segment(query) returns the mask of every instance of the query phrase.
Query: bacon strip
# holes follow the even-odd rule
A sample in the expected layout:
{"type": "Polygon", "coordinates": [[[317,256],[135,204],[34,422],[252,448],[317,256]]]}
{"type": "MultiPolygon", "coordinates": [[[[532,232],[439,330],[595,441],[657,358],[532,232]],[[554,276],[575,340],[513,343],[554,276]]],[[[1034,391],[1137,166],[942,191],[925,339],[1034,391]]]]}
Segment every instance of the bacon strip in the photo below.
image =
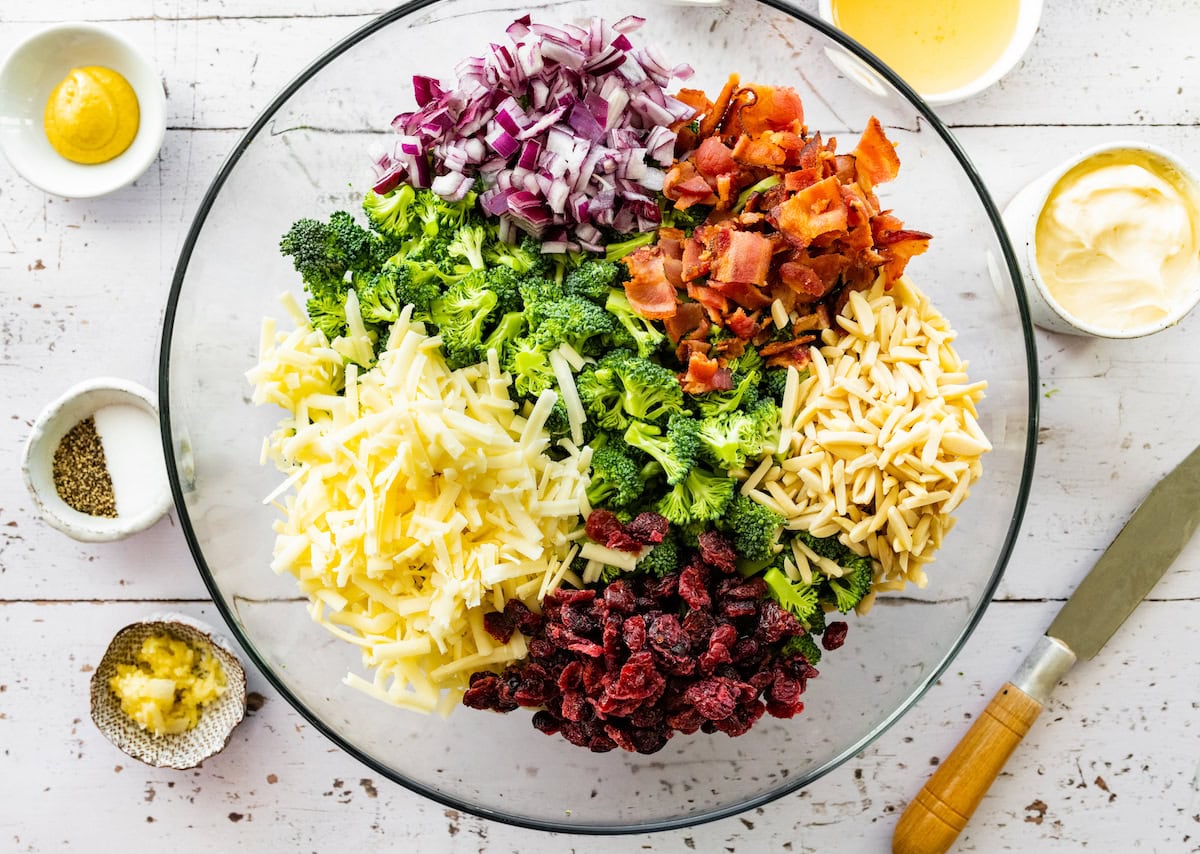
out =
{"type": "Polygon", "coordinates": [[[663,319],[673,316],[677,309],[675,288],[667,278],[664,267],[664,256],[660,246],[645,246],[622,258],[630,274],[630,279],[625,282],[625,291],[632,307],[640,315],[649,319],[663,319]]]}
{"type": "Polygon", "coordinates": [[[876,185],[895,179],[899,173],[900,161],[893,144],[886,136],[877,118],[872,115],[853,153],[856,160],[857,176],[869,192],[876,185]]]}
{"type": "Polygon", "coordinates": [[[717,360],[693,351],[689,359],[687,372],[680,376],[680,382],[684,392],[695,395],[714,391],[729,390],[733,387],[731,370],[720,366],[717,360]]]}
{"type": "Polygon", "coordinates": [[[801,246],[806,246],[819,236],[829,231],[844,230],[847,226],[847,210],[841,192],[840,185],[835,177],[829,177],[798,192],[780,206],[777,216],[780,230],[791,240],[801,246]]]}

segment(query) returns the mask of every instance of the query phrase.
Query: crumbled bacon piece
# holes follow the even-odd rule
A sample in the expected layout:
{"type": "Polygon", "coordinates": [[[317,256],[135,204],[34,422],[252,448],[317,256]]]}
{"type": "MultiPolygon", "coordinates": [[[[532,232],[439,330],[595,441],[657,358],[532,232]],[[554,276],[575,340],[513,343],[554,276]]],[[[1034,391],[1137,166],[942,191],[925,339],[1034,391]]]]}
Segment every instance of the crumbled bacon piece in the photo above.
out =
{"type": "Polygon", "coordinates": [[[717,360],[703,355],[694,351],[690,356],[687,370],[680,378],[680,383],[684,391],[690,394],[701,394],[713,391],[729,390],[733,388],[732,375],[728,368],[721,367],[717,360]]]}
{"type": "Polygon", "coordinates": [[[630,274],[630,278],[625,284],[626,294],[634,310],[647,319],[664,319],[676,313],[676,289],[667,278],[664,268],[664,257],[662,249],[657,246],[645,246],[622,258],[630,274]]]}

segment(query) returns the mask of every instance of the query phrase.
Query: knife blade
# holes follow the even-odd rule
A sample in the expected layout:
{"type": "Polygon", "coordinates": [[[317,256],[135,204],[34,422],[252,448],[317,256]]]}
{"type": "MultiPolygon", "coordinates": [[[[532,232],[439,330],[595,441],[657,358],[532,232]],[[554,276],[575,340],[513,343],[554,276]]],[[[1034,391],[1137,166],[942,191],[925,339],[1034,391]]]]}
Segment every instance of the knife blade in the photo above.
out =
{"type": "Polygon", "coordinates": [[[1200,447],[1196,448],[1152,489],[1059,612],[1010,681],[999,692],[901,815],[893,836],[893,854],[941,854],[950,848],[1017,745],[1028,731],[1057,684],[1079,658],[1093,658],[1172,565],[1200,525],[1200,447]]]}

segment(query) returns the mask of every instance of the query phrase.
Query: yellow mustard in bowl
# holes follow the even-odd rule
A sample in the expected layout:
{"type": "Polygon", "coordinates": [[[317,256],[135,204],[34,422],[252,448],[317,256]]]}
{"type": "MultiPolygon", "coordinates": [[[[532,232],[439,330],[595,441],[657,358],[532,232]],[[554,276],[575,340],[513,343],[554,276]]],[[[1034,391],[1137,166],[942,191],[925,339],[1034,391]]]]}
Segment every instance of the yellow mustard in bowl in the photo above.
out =
{"type": "Polygon", "coordinates": [[[80,164],[97,164],[112,160],[128,149],[137,134],[140,118],[138,99],[130,83],[118,72],[102,66],[88,66],[72,69],[53,91],[47,102],[44,115],[44,129],[51,146],[64,158],[80,164]]]}

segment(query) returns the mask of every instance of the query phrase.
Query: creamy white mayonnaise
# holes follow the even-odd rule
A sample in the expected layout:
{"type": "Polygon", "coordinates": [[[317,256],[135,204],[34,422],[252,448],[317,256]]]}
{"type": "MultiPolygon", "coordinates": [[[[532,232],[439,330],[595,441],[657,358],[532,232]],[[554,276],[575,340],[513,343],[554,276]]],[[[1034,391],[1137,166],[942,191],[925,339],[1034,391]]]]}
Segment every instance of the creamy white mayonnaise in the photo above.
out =
{"type": "Polygon", "coordinates": [[[1200,218],[1194,192],[1171,166],[1150,152],[1124,149],[1100,153],[1070,169],[1051,190],[1034,230],[1037,269],[1048,291],[1065,311],[1082,322],[1104,330],[1127,331],[1154,325],[1171,315],[1200,285],[1200,218]]]}

